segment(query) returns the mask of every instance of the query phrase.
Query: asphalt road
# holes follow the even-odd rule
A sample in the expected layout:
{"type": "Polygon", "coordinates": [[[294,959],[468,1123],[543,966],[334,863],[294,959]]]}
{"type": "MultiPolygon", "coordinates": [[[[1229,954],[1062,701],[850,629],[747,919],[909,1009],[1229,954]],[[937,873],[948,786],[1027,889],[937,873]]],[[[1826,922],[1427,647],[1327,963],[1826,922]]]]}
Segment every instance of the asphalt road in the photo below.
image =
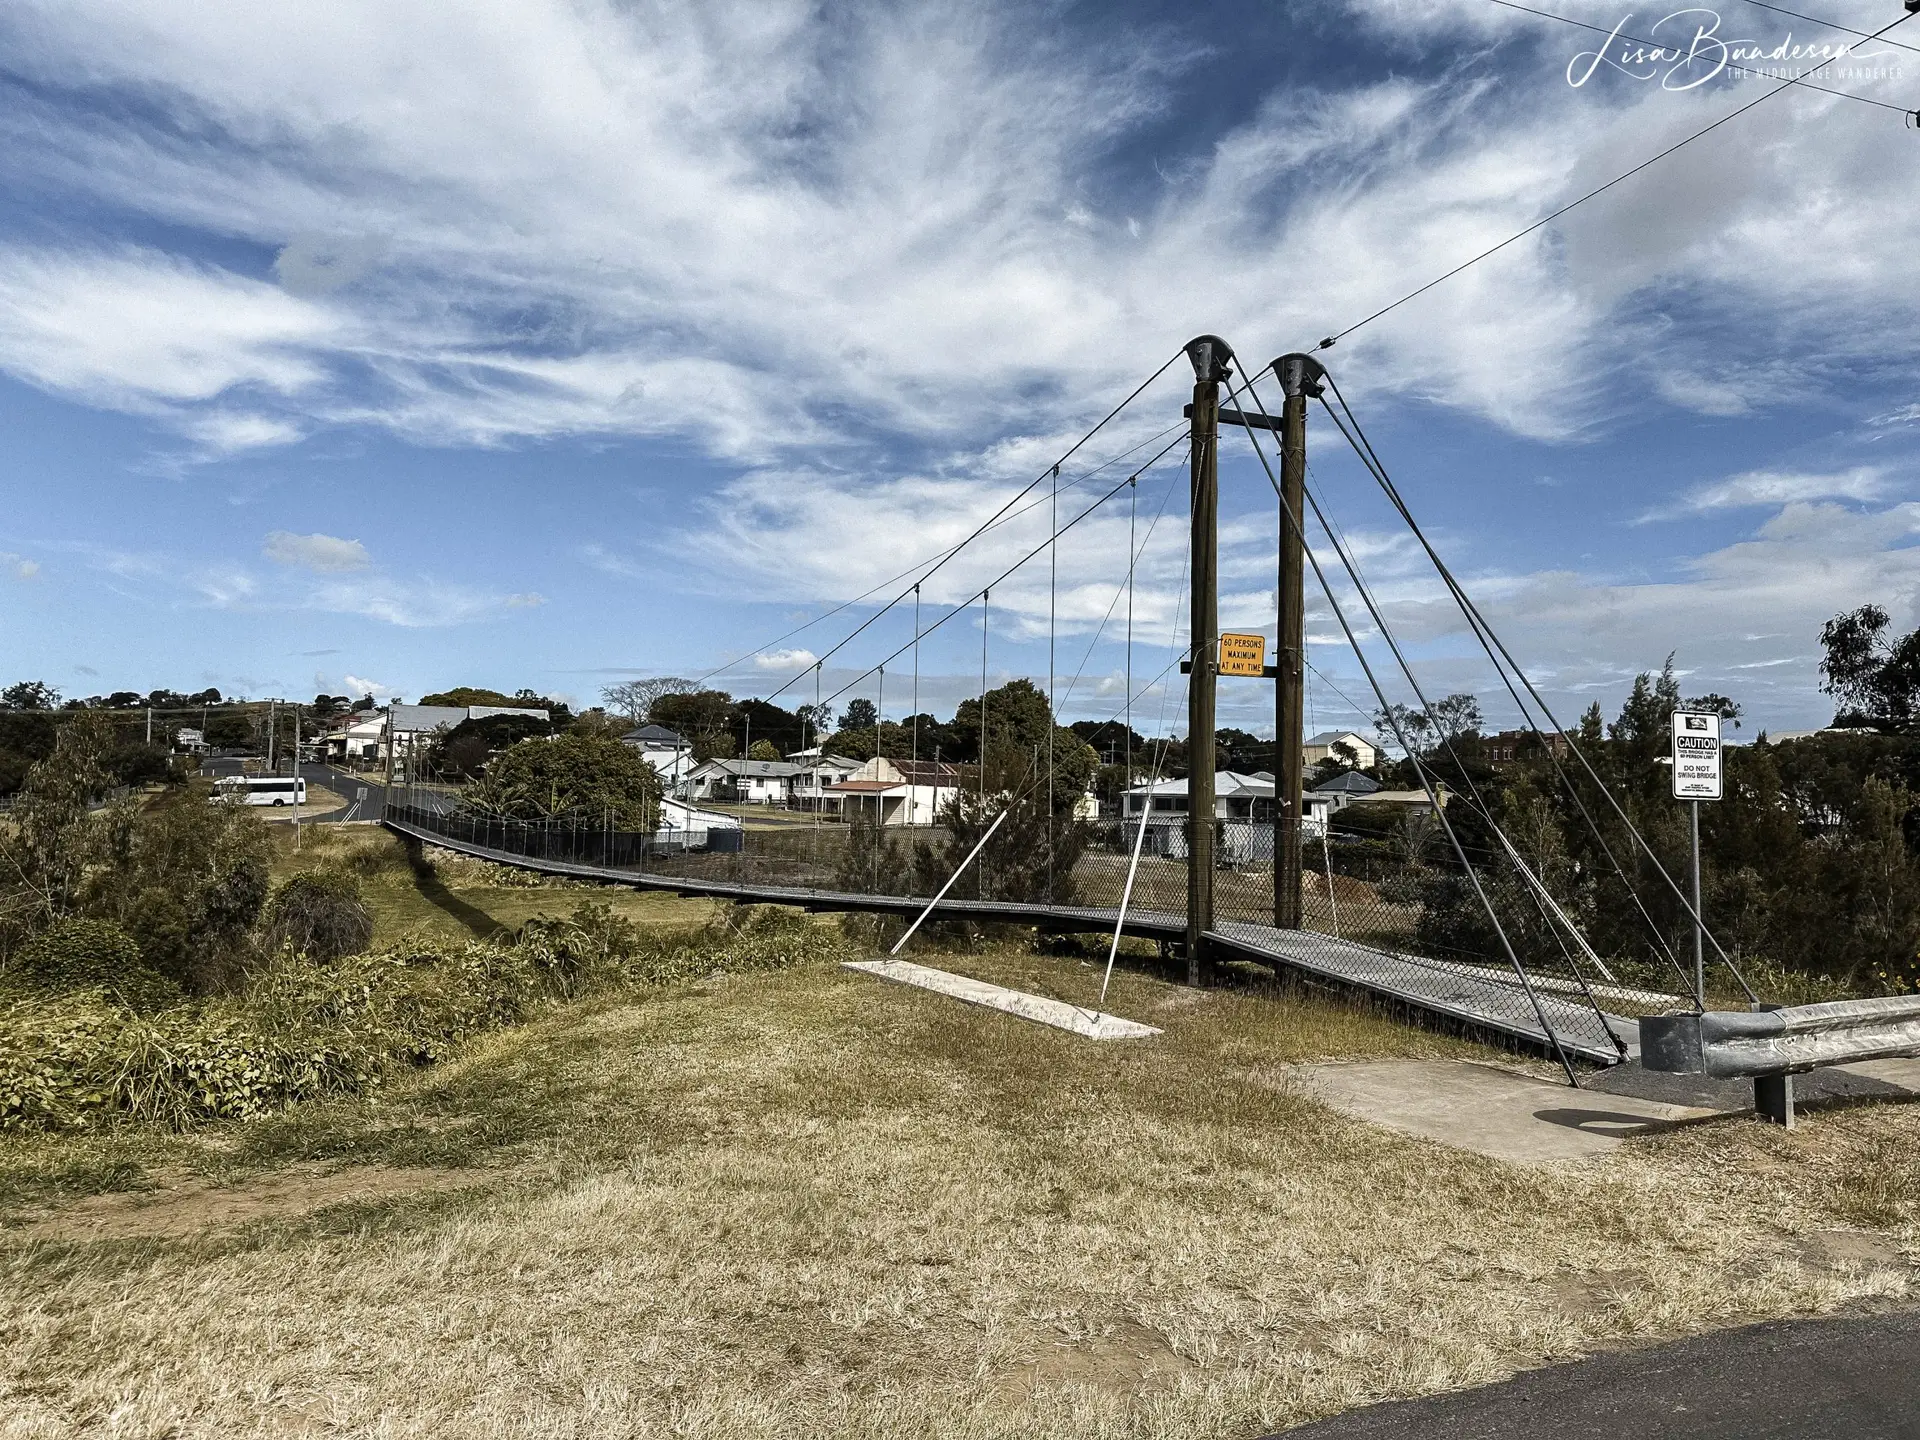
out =
{"type": "MultiPolygon", "coordinates": [[[[346,798],[348,805],[324,812],[302,806],[301,823],[334,823],[349,820],[379,819],[385,800],[385,788],[379,775],[352,771],[325,763],[307,762],[300,765],[300,773],[312,787],[323,786],[346,798]]],[[[243,763],[240,759],[222,758],[203,761],[201,773],[216,776],[242,773],[243,763]]],[[[280,807],[261,807],[260,814],[270,822],[292,823],[291,811],[280,807]]]]}
{"type": "Polygon", "coordinates": [[[1920,1440],[1920,1314],[1903,1313],[1850,1319],[1773,1322],[1522,1373],[1501,1384],[1424,1399],[1370,1407],[1284,1432],[1286,1440],[1596,1440],[1920,1440]]]}

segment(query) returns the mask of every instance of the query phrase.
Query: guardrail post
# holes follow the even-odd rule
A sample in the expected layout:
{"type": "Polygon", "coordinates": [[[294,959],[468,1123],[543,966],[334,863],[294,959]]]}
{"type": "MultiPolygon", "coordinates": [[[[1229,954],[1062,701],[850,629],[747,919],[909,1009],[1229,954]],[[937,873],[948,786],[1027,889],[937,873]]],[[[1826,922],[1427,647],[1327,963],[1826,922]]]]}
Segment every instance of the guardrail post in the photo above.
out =
{"type": "Polygon", "coordinates": [[[1755,1111],[1758,1118],[1791,1129],[1795,1124],[1795,1106],[1793,1077],[1790,1073],[1756,1077],[1754,1082],[1755,1111]]]}

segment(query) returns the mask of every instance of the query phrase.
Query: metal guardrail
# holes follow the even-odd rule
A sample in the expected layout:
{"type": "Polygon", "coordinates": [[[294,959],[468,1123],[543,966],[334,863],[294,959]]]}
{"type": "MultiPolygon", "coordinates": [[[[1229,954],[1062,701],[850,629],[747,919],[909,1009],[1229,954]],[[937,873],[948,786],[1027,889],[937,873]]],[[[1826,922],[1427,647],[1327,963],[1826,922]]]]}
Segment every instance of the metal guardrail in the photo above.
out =
{"type": "Polygon", "coordinates": [[[1640,1022],[1642,1063],[1646,1070],[1726,1079],[1753,1078],[1757,1114],[1790,1127],[1794,1119],[1792,1075],[1831,1065],[1920,1055],[1920,995],[1842,1001],[1751,1012],[1721,1012],[1643,1017],[1640,1022]]]}

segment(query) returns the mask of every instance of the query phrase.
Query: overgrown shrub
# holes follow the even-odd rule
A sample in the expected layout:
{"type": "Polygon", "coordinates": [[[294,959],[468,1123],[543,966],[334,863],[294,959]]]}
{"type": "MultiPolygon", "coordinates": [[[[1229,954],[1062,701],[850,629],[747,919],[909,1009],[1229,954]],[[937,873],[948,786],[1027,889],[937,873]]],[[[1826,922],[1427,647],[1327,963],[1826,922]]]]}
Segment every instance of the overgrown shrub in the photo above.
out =
{"type": "Polygon", "coordinates": [[[123,929],[109,922],[67,917],[29,938],[0,975],[8,991],[51,996],[82,990],[101,990],[133,1009],[155,1009],[181,999],[179,987],[144,964],[139,947],[123,929]]]}
{"type": "Polygon", "coordinates": [[[142,1016],[103,988],[0,1002],[0,1130],[75,1130],[136,1121],[178,1128],[210,1120],[258,1118],[297,1101],[366,1089],[395,1067],[435,1064],[475,1034],[515,1022],[544,997],[574,995],[591,986],[659,984],[702,977],[716,970],[760,970],[834,961],[851,952],[835,930],[795,912],[766,907],[729,908],[701,931],[655,934],[638,929],[603,901],[587,901],[569,918],[529,923],[512,944],[405,942],[318,966],[285,952],[263,963],[242,993],[185,1002],[142,1016]]]}
{"type": "Polygon", "coordinates": [[[362,899],[359,881],[351,872],[334,868],[303,870],[289,877],[270,897],[261,917],[262,939],[270,949],[288,946],[311,961],[329,963],[366,949],[373,937],[374,922],[362,899]]]}

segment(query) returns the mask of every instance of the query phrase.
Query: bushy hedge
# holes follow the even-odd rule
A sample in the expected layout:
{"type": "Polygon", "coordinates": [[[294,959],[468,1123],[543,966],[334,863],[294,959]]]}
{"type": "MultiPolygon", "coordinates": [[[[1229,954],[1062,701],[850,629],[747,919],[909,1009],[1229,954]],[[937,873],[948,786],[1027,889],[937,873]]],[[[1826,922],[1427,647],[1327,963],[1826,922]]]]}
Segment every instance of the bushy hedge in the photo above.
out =
{"type": "Polygon", "coordinates": [[[266,965],[240,995],[182,1003],[145,1016],[104,989],[0,1001],[0,1130],[78,1130],[134,1121],[179,1128],[210,1120],[256,1119],[297,1101],[366,1089],[394,1068],[435,1064],[475,1034],[515,1022],[545,998],[604,988],[674,982],[714,972],[771,969],[840,959],[847,945],[836,932],[789,911],[726,912],[703,931],[649,937],[602,902],[587,902],[570,919],[532,921],[507,943],[449,946],[436,940],[404,944],[315,966],[288,951],[266,965]]]}
{"type": "Polygon", "coordinates": [[[33,935],[0,971],[0,994],[58,994],[103,989],[127,1007],[140,1010],[157,1009],[177,1002],[183,997],[179,986],[146,965],[134,939],[111,922],[68,917],[33,935]]]}
{"type": "Polygon", "coordinates": [[[373,918],[363,902],[359,880],[352,872],[338,867],[303,870],[292,875],[271,894],[262,913],[260,923],[265,945],[274,950],[287,946],[312,961],[326,963],[366,950],[375,932],[373,918]]]}

